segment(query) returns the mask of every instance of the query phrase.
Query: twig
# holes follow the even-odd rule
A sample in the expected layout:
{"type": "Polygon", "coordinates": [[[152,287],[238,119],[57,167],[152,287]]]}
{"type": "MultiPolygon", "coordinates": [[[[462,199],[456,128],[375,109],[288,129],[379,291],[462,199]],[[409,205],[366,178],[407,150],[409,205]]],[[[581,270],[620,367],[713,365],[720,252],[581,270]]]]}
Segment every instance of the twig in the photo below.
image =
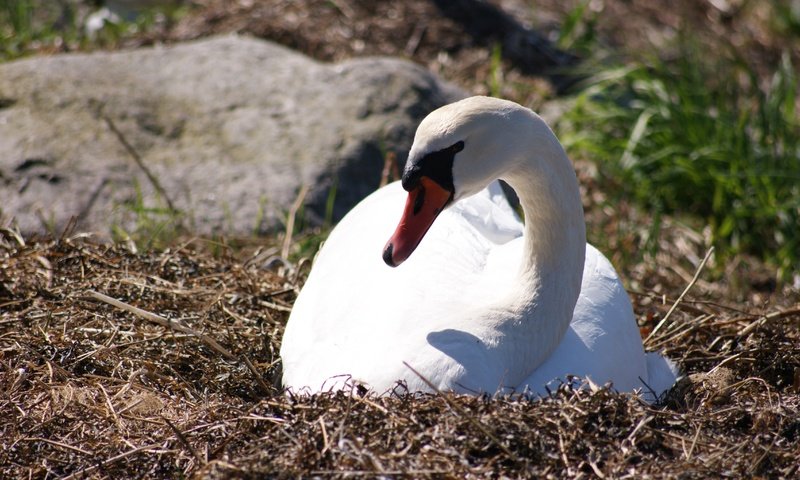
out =
{"type": "MultiPolygon", "coordinates": [[[[762,462],[767,456],[775,445],[779,437],[778,435],[774,435],[771,443],[767,448],[760,447],[764,449],[763,455],[762,453],[759,457],[750,467],[747,472],[748,474],[752,475],[759,467],[762,462]]],[[[780,427],[783,423],[781,420],[780,427]]]]}
{"type": "Polygon", "coordinates": [[[65,225],[59,238],[58,243],[64,242],[65,240],[73,235],[79,219],[79,216],[72,215],[69,219],[66,225],[65,225]]]}
{"type": "MultiPolygon", "coordinates": [[[[697,315],[704,315],[709,314],[709,312],[697,307],[691,304],[717,306],[721,308],[726,308],[726,307],[709,302],[693,300],[685,300],[680,306],[680,308],[697,315]]],[[[626,288],[626,290],[629,294],[652,299],[664,304],[673,301],[665,295],[661,294],[657,294],[650,292],[644,292],[626,288]]]]}
{"type": "Polygon", "coordinates": [[[358,401],[364,403],[380,411],[385,414],[392,415],[390,411],[385,408],[370,400],[364,397],[356,396],[358,397],[353,397],[358,401]]]}
{"type": "Polygon", "coordinates": [[[681,330],[676,331],[670,335],[659,338],[655,343],[648,345],[649,348],[656,350],[663,347],[669,343],[673,343],[679,339],[705,326],[709,320],[717,318],[715,314],[705,314],[700,317],[694,319],[691,325],[681,330]]]}
{"type": "Polygon", "coordinates": [[[593,471],[597,476],[598,477],[602,479],[605,479],[606,477],[599,468],[596,463],[590,460],[587,462],[593,471]]]}
{"type": "Polygon", "coordinates": [[[404,54],[410,57],[415,54],[428,26],[424,24],[418,24],[415,28],[408,40],[404,48],[404,54]]]}
{"type": "Polygon", "coordinates": [[[261,300],[258,302],[260,306],[261,305],[274,310],[278,311],[287,312],[287,313],[292,311],[292,308],[287,306],[280,305],[276,303],[267,301],[265,300],[261,300]]]}
{"type": "Polygon", "coordinates": [[[714,251],[714,247],[712,245],[707,252],[704,258],[701,262],[696,271],[693,278],[675,302],[662,320],[655,327],[645,340],[645,343],[649,341],[667,321],[688,292],[692,288],[699,278],[700,274],[704,268],[707,262],[714,251]]]}
{"type": "Polygon", "coordinates": [[[385,470],[378,472],[374,470],[316,470],[309,473],[316,476],[316,475],[336,477],[360,476],[377,477],[384,475],[393,475],[403,477],[409,477],[413,478],[423,476],[436,476],[453,474],[452,470],[406,470],[385,470]]]}
{"type": "Polygon", "coordinates": [[[238,361],[237,357],[218,343],[214,339],[191,328],[187,327],[163,317],[122,302],[113,298],[92,290],[86,291],[90,297],[136,315],[153,323],[197,337],[210,348],[223,356],[230,361],[238,361]]]}
{"type": "Polygon", "coordinates": [[[85,478],[87,477],[96,470],[106,467],[116,462],[141,451],[156,447],[159,445],[157,444],[144,445],[146,446],[138,447],[103,461],[90,467],[80,470],[60,479],[63,480],[72,480],[78,478],[85,478]]]}
{"type": "Polygon", "coordinates": [[[250,372],[251,372],[260,388],[267,394],[271,393],[268,385],[264,381],[258,370],[248,357],[243,355],[239,358],[246,366],[250,372]]]}
{"type": "Polygon", "coordinates": [[[637,425],[625,440],[631,444],[631,445],[635,445],[635,439],[636,435],[644,426],[655,418],[654,416],[644,416],[638,423],[637,425]]]}
{"type": "Polygon", "coordinates": [[[184,446],[194,457],[201,465],[205,464],[206,462],[188,441],[188,440],[185,436],[169,419],[162,415],[161,418],[170,428],[175,434],[178,439],[184,446]]]}
{"type": "Polygon", "coordinates": [[[384,186],[388,184],[391,179],[399,179],[400,175],[396,160],[396,156],[394,152],[388,152],[385,158],[380,181],[379,188],[384,186]]]}
{"type": "Polygon", "coordinates": [[[7,227],[0,228],[0,233],[4,234],[14,239],[20,247],[25,247],[26,244],[20,232],[19,231],[18,227],[13,228],[7,227]]]}
{"type": "Polygon", "coordinates": [[[109,177],[103,177],[97,186],[95,186],[91,193],[79,212],[74,218],[77,220],[83,220],[87,217],[99,198],[103,190],[110,182],[109,177]]]}
{"type": "Polygon", "coordinates": [[[324,415],[318,418],[318,422],[320,426],[323,439],[323,448],[320,454],[323,455],[330,449],[330,444],[325,425],[323,418],[324,415]]]}
{"type": "Polygon", "coordinates": [[[285,259],[288,257],[293,235],[295,221],[297,213],[303,204],[306,195],[309,189],[309,185],[304,183],[301,187],[297,197],[291,207],[287,217],[286,231],[281,252],[281,256],[285,259]]]}
{"type": "Polygon", "coordinates": [[[567,455],[563,437],[561,431],[557,431],[559,443],[559,448],[561,455],[561,459],[563,462],[568,475],[572,476],[571,475],[572,470],[569,464],[569,460],[567,455]]]}
{"type": "Polygon", "coordinates": [[[100,389],[105,397],[106,403],[114,419],[114,421],[118,428],[122,428],[120,424],[119,418],[111,400],[111,399],[104,387],[102,383],[98,382],[97,384],[100,389]]]}
{"type": "Polygon", "coordinates": [[[509,458],[516,462],[522,461],[516,454],[509,449],[484,425],[476,419],[465,412],[462,408],[453,402],[425,377],[405,361],[402,363],[424,382],[428,387],[439,395],[447,404],[451,408],[477,428],[502,450],[509,458]]]}
{"type": "Polygon", "coordinates": [[[94,298],[126,311],[130,312],[156,324],[188,334],[198,338],[211,348],[230,360],[243,362],[255,378],[259,386],[265,393],[270,394],[269,386],[264,382],[259,372],[249,359],[245,356],[237,357],[232,353],[210,337],[185,326],[179,324],[163,317],[130,305],[95,291],[90,290],[87,293],[94,298]]]}
{"type": "Polygon", "coordinates": [[[164,199],[167,204],[171,212],[178,212],[171,200],[157,178],[147,167],[141,157],[128,141],[122,133],[116,126],[112,119],[100,110],[99,115],[104,121],[120,142],[131,157],[133,158],[137,165],[144,173],[153,186],[164,199]]]}
{"type": "Polygon", "coordinates": [[[791,309],[774,312],[762,316],[757,319],[738,332],[737,335],[741,337],[751,333],[755,329],[767,323],[767,321],[786,317],[791,315],[800,313],[800,307],[796,307],[791,309]]]}
{"type": "Polygon", "coordinates": [[[64,443],[44,438],[38,437],[27,437],[22,439],[23,441],[36,442],[43,442],[48,443],[53,445],[80,453],[86,455],[94,455],[93,453],[71,445],[64,443]]]}
{"type": "Polygon", "coordinates": [[[697,443],[698,438],[701,432],[701,428],[698,427],[695,434],[689,449],[688,452],[685,452],[687,460],[691,460],[692,456],[693,453],[697,443]]]}

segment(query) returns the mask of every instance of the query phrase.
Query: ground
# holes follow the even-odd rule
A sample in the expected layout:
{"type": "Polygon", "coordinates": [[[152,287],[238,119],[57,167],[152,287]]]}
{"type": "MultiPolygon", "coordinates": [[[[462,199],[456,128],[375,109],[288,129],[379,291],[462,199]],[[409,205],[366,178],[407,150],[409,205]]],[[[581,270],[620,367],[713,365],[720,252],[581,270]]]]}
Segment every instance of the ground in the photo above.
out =
{"type": "MultiPolygon", "coordinates": [[[[24,238],[12,228],[0,228],[0,417],[0,478],[248,478],[312,476],[513,477],[796,478],[800,471],[800,310],[796,291],[777,288],[758,261],[736,261],[712,282],[699,266],[706,250],[704,236],[676,220],[669,220],[659,239],[659,253],[623,269],[647,349],[660,350],[679,364],[686,375],[660,404],[650,405],[602,386],[563,386],[548,399],[534,401],[441,395],[376,397],[358,391],[305,398],[285,396],[280,388],[279,346],[285,320],[308,271],[308,262],[293,258],[290,264],[269,261],[281,239],[218,239],[176,238],[171,249],[140,252],[133,243],[101,244],[85,233],[68,231],[58,238],[24,238]]],[[[533,75],[498,34],[442,14],[435,2],[314,1],[258,3],[203,0],[198,9],[160,28],[125,40],[120,48],[237,30],[275,39],[325,60],[375,53],[405,56],[419,62],[475,93],[498,93],[537,107],[571,84],[569,76],[549,68],[575,61],[571,56],[533,57],[542,72],[533,75]],[[498,47],[513,56],[492,67],[498,47]]],[[[660,2],[611,0],[586,4],[597,10],[597,35],[626,55],[636,55],[638,42],[658,43],[676,32],[681,22],[693,22],[709,45],[723,37],[733,40],[752,62],[768,64],[781,53],[780,39],[764,34],[763,16],[736,14],[745,2],[680,1],[675,9],[659,9],[660,2]]],[[[647,215],[626,204],[602,208],[591,164],[578,163],[591,228],[610,238],[616,263],[636,245],[610,217],[646,227],[647,215]]],[[[538,40],[557,38],[558,25],[578,2],[537,1],[535,13],[523,2],[502,2],[521,24],[536,24],[538,40]]]]}
{"type": "MultiPolygon", "coordinates": [[[[155,477],[248,478],[357,474],[369,476],[405,472],[415,477],[551,476],[669,477],[748,476],[791,478],[798,474],[797,454],[800,444],[800,360],[798,356],[800,308],[788,309],[764,316],[735,311],[709,302],[683,299],[662,329],[646,344],[674,358],[688,376],[659,405],[649,406],[636,398],[597,386],[581,390],[565,385],[547,399],[535,401],[442,395],[376,397],[356,391],[308,398],[285,396],[280,389],[278,352],[283,325],[303,279],[303,269],[281,272],[265,268],[260,252],[195,239],[160,253],[134,253],[124,245],[99,245],[80,235],[45,241],[25,240],[6,230],[0,242],[0,386],[0,418],[11,419],[0,424],[0,476],[11,478],[155,477]]],[[[676,300],[670,296],[636,308],[644,323],[653,315],[662,317],[676,300]]]]}

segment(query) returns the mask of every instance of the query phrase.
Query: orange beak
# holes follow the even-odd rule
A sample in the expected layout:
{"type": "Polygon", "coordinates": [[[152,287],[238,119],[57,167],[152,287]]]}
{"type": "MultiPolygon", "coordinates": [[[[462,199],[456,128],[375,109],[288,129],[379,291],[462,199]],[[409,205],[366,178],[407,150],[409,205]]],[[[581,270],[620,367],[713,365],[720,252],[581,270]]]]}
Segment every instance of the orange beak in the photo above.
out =
{"type": "Polygon", "coordinates": [[[403,214],[395,231],[384,248],[383,258],[387,265],[395,267],[402,263],[412,254],[439,214],[452,199],[453,193],[424,175],[420,179],[420,183],[409,192],[403,214]]]}

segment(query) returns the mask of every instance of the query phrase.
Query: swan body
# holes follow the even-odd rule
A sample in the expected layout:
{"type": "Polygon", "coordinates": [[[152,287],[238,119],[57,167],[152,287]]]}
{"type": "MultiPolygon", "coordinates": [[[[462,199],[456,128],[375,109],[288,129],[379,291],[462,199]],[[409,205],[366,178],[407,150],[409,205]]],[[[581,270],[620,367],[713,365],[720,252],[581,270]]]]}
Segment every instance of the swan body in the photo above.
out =
{"type": "Polygon", "coordinates": [[[363,200],[339,223],[321,249],[290,316],[281,347],[284,386],[296,392],[318,392],[360,383],[379,393],[389,392],[401,382],[410,391],[442,390],[464,393],[528,392],[542,394],[570,374],[587,378],[600,385],[609,382],[619,391],[641,390],[652,401],[675,382],[677,371],[670,361],[655,353],[645,353],[629,299],[611,263],[587,242],[578,185],[571,163],[551,130],[535,113],[510,101],[475,96],[433,111],[418,128],[402,180],[384,187],[363,200]],[[519,196],[526,220],[523,225],[507,202],[497,181],[498,177],[511,185],[519,196]],[[381,261],[380,248],[394,229],[381,261]]]}

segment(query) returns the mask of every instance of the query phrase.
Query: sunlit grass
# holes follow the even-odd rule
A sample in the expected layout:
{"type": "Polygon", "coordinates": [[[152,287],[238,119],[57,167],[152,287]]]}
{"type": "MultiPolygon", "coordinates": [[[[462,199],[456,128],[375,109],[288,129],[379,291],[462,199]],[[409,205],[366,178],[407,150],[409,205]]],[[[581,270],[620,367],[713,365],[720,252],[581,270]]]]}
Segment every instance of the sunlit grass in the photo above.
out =
{"type": "Polygon", "coordinates": [[[651,64],[607,69],[591,78],[559,125],[565,144],[572,154],[595,161],[609,184],[618,188],[617,197],[633,198],[658,218],[662,213],[696,215],[710,227],[714,244],[722,258],[739,253],[755,254],[773,264],[782,278],[787,278],[800,260],[800,123],[797,116],[797,76],[787,54],[767,85],[760,84],[758,77],[743,62],[707,55],[695,43],[685,41],[675,61],[652,60],[651,64]]]}
{"type": "Polygon", "coordinates": [[[85,23],[88,17],[97,8],[92,1],[66,0],[55,1],[45,0],[0,0],[0,61],[7,61],[37,52],[55,52],[117,47],[123,40],[153,29],[158,23],[173,21],[186,13],[188,8],[178,3],[165,2],[163,6],[142,11],[134,18],[106,21],[98,31],[88,32],[85,23]]]}
{"type": "Polygon", "coordinates": [[[183,213],[169,208],[158,194],[150,202],[146,199],[141,187],[135,180],[133,184],[135,195],[129,201],[119,205],[116,215],[126,219],[133,219],[133,223],[127,231],[123,226],[123,222],[112,222],[111,227],[112,237],[115,241],[128,243],[134,245],[140,251],[160,251],[175,243],[176,239],[187,233],[183,222],[187,216],[183,213]]]}

